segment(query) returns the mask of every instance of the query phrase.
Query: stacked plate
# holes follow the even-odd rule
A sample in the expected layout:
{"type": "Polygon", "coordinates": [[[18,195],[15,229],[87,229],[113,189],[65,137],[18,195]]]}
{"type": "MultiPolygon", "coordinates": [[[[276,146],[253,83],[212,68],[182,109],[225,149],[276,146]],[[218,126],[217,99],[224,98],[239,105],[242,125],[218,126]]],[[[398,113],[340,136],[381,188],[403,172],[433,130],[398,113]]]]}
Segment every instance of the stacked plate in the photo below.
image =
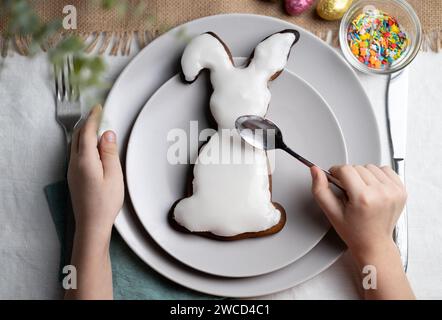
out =
{"type": "MultiPolygon", "coordinates": [[[[354,72],[334,50],[309,33],[287,22],[263,16],[235,14],[214,16],[193,21],[172,30],[157,39],[139,53],[122,73],[109,94],[104,110],[105,128],[115,130],[120,140],[120,153],[125,162],[128,193],[125,204],[115,224],[122,237],[137,255],[154,269],[168,278],[187,287],[210,294],[235,297],[256,296],[276,292],[293,286],[314,276],[329,266],[340,256],[344,247],[313,200],[310,191],[310,179],[308,170],[289,156],[277,151],[269,157],[273,160],[272,189],[273,200],[282,204],[287,213],[287,223],[283,230],[272,236],[228,242],[217,241],[177,231],[169,225],[168,216],[172,204],[185,195],[189,166],[184,164],[171,164],[166,157],[171,143],[169,133],[179,129],[187,135],[197,133],[208,127],[206,117],[210,92],[206,76],[202,76],[191,85],[183,84],[177,74],[180,57],[186,44],[181,36],[183,32],[190,37],[209,31],[215,32],[229,45],[237,65],[241,64],[259,42],[268,35],[287,28],[295,28],[301,32],[301,39],[293,48],[285,71],[269,85],[272,97],[267,117],[277,123],[283,130],[286,144],[324,168],[339,163],[380,163],[380,146],[377,126],[370,103],[354,72]]],[[[190,145],[188,159],[195,159],[198,148],[190,145]]]]}

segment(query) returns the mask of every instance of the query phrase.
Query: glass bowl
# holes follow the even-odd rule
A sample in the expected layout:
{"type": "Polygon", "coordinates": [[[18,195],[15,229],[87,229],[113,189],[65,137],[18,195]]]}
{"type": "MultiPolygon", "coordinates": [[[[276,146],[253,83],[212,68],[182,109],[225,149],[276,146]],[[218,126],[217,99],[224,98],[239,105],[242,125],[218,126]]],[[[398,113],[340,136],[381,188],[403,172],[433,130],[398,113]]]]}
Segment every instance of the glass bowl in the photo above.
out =
{"type": "Polygon", "coordinates": [[[357,0],[352,5],[343,17],[340,24],[339,37],[340,46],[344,56],[349,63],[358,70],[371,74],[389,74],[399,71],[408,65],[416,56],[420,48],[422,40],[422,29],[420,21],[414,9],[404,0],[357,0]],[[401,57],[390,65],[382,69],[378,69],[371,67],[360,61],[352,52],[347,39],[348,27],[357,16],[369,8],[373,7],[386,13],[397,19],[402,30],[407,34],[409,41],[408,45],[401,57]]]}

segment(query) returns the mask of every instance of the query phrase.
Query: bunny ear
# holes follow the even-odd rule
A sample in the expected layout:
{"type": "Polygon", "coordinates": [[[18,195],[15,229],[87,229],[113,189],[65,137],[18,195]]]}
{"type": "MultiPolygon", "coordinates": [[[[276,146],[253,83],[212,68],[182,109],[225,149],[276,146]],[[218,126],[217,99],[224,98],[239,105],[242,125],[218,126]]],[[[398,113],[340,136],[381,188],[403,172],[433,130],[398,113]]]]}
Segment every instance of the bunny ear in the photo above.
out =
{"type": "Polygon", "coordinates": [[[185,49],[181,59],[181,66],[185,81],[188,82],[193,82],[204,68],[213,71],[215,71],[228,68],[233,66],[233,60],[229,49],[215,33],[211,32],[207,32],[192,39],[185,49]]]}
{"type": "Polygon", "coordinates": [[[284,68],[286,64],[292,47],[299,39],[300,35],[297,30],[287,29],[271,35],[258,44],[253,53],[248,68],[254,68],[258,71],[263,72],[269,80],[275,79],[284,68]]]}

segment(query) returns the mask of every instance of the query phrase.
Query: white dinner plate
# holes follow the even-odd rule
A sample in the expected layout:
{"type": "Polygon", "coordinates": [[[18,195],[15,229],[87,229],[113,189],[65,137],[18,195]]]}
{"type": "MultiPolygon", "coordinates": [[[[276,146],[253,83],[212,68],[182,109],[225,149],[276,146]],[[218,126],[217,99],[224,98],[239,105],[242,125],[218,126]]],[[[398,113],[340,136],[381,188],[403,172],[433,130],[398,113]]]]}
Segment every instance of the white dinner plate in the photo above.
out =
{"type": "MultiPolygon", "coordinates": [[[[289,58],[287,68],[305,80],[316,89],[327,102],[337,117],[345,138],[349,163],[379,163],[381,156],[379,134],[374,114],[367,96],[355,73],[335,50],[310,33],[285,21],[269,17],[244,14],[228,14],[208,17],[192,21],[172,30],[157,38],[137,55],[128,65],[116,81],[107,99],[104,109],[102,130],[113,129],[118,135],[121,159],[125,158],[126,145],[133,122],[150,96],[166,81],[176,73],[179,60],[185,45],[178,36],[183,30],[189,34],[194,35],[210,30],[216,32],[229,44],[234,56],[246,56],[255,45],[266,36],[285,28],[298,28],[304,41],[296,47],[296,59],[289,58]]],[[[220,296],[243,297],[262,295],[280,291],[298,284],[316,275],[328,267],[340,256],[344,248],[332,230],[309,253],[286,267],[262,276],[243,278],[229,278],[213,276],[200,272],[188,267],[174,259],[158,246],[141,225],[131,207],[131,203],[128,197],[115,223],[117,229],[130,248],[147,264],[162,275],[184,286],[203,292],[220,296]]]]}
{"type": "MultiPolygon", "coordinates": [[[[129,194],[138,217],[153,239],[166,251],[181,262],[203,272],[226,277],[248,277],[268,273],[288,265],[306,253],[318,243],[331,226],[311,196],[311,180],[308,168],[282,151],[272,152],[268,155],[272,163],[272,199],[284,207],[287,218],[284,228],[275,235],[237,241],[220,241],[178,231],[172,227],[168,218],[172,206],[177,200],[186,197],[190,165],[184,164],[171,164],[167,158],[169,147],[177,142],[168,140],[168,135],[178,129],[186,132],[185,149],[180,151],[196,160],[197,152],[187,140],[192,136],[190,128],[197,125],[198,135],[203,129],[210,128],[207,118],[211,90],[206,72],[191,85],[184,83],[178,74],[165,83],[149,100],[136,120],[129,139],[126,158],[126,177],[129,194]]],[[[279,125],[284,135],[285,142],[299,153],[321,166],[327,168],[336,163],[346,163],[347,159],[344,140],[336,118],[320,95],[305,82],[286,70],[274,81],[269,84],[272,96],[267,117],[279,125]]],[[[291,54],[296,56],[296,45],[291,54]]]]}

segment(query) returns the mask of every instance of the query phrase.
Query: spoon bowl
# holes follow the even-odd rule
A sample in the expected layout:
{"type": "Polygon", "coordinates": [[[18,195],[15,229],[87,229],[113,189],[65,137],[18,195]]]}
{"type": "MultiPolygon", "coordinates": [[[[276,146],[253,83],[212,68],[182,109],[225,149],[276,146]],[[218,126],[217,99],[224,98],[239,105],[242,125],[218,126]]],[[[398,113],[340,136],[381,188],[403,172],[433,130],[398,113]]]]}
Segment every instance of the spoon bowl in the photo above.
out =
{"type": "Polygon", "coordinates": [[[235,126],[244,140],[251,145],[256,148],[264,150],[272,150],[277,148],[278,143],[282,142],[282,134],[280,129],[272,121],[258,116],[250,115],[248,116],[243,116],[238,118],[235,123],[235,126]]]}
{"type": "MultiPolygon", "coordinates": [[[[302,163],[308,167],[312,167],[316,165],[291,149],[284,143],[282,133],[278,126],[271,121],[262,117],[254,115],[245,115],[238,118],[235,122],[235,126],[239,133],[242,139],[254,147],[260,149],[265,150],[282,149],[297,159],[302,163]]],[[[345,190],[338,179],[333,176],[326,170],[320,169],[326,174],[328,181],[336,186],[343,191],[345,190]]]]}

